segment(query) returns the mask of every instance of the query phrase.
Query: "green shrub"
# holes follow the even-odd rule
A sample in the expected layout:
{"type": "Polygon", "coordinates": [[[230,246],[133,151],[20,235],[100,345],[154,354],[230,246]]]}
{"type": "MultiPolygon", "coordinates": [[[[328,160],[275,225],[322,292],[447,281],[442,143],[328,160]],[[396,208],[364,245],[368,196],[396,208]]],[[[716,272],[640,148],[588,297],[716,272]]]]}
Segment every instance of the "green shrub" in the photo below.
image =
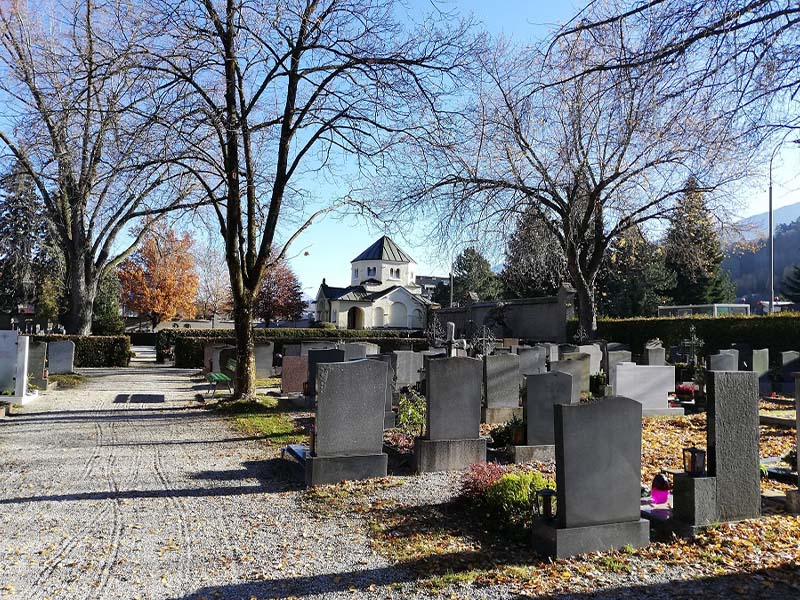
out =
{"type": "Polygon", "coordinates": [[[75,351],[74,364],[75,368],[88,367],[123,367],[128,366],[131,357],[130,340],[127,336],[89,336],[67,335],[37,335],[32,338],[37,341],[50,342],[70,340],[75,343],[75,351]]]}
{"type": "MultiPolygon", "coordinates": [[[[696,329],[696,335],[704,341],[704,346],[700,353],[705,356],[736,343],[747,343],[755,349],[768,348],[773,362],[777,360],[780,352],[797,349],[797,340],[800,335],[800,313],[783,313],[770,316],[730,316],[715,318],[704,316],[665,318],[602,319],[598,320],[598,338],[628,344],[634,353],[642,352],[647,341],[654,338],[660,338],[667,348],[678,344],[689,337],[689,327],[693,324],[696,329]]],[[[568,335],[571,339],[577,329],[577,321],[570,321],[568,325],[568,335]]]]}
{"type": "Polygon", "coordinates": [[[399,407],[397,417],[397,426],[405,432],[411,435],[423,435],[426,418],[426,399],[415,390],[409,389],[401,394],[399,400],[399,407]]]}
{"type": "MultiPolygon", "coordinates": [[[[274,341],[276,353],[282,353],[285,344],[298,344],[304,341],[320,340],[355,341],[371,342],[379,345],[382,352],[405,349],[427,349],[427,340],[418,337],[412,338],[395,335],[380,335],[390,332],[338,330],[333,331],[309,329],[263,329],[255,331],[255,342],[274,341]],[[281,333],[287,331],[292,333],[303,332],[303,334],[295,337],[281,333]]],[[[195,330],[181,331],[179,335],[162,336],[163,331],[159,333],[159,343],[167,340],[171,340],[175,363],[177,368],[201,368],[203,364],[203,349],[206,344],[213,343],[236,345],[233,330],[195,330]]],[[[162,346],[162,360],[170,357],[166,351],[167,346],[162,346]]]]}
{"type": "Polygon", "coordinates": [[[507,526],[529,526],[533,517],[535,496],[538,491],[548,486],[548,481],[541,473],[534,471],[507,473],[501,476],[498,480],[488,487],[486,494],[486,505],[489,512],[507,526]]]}
{"type": "Polygon", "coordinates": [[[493,427],[490,431],[490,436],[492,439],[492,447],[498,448],[507,446],[513,444],[513,439],[514,431],[524,425],[523,420],[516,415],[514,415],[511,420],[493,427]]]}

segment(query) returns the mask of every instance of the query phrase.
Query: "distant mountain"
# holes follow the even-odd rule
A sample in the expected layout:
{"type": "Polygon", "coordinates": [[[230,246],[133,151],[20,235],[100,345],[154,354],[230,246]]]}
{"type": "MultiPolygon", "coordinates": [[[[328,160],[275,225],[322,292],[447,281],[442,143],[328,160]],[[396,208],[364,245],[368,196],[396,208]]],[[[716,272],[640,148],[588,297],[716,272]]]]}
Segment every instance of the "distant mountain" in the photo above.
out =
{"type": "MultiPolygon", "coordinates": [[[[751,240],[761,237],[768,237],[769,227],[769,215],[767,211],[741,220],[736,224],[741,227],[742,233],[745,239],[751,240]]],[[[773,211],[774,224],[775,228],[782,224],[789,224],[800,218],[800,202],[778,208],[773,211]]]]}

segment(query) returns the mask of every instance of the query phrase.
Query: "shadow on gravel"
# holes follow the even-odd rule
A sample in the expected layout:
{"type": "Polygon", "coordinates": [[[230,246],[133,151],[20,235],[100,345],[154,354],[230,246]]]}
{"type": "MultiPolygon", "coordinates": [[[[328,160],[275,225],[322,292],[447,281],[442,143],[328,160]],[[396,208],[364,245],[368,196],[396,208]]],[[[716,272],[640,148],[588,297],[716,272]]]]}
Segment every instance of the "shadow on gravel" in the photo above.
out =
{"type": "MultiPolygon", "coordinates": [[[[517,600],[532,598],[539,600],[604,600],[625,599],[648,600],[694,600],[698,598],[729,598],[746,597],[752,599],[782,599],[797,598],[799,590],[794,582],[800,575],[800,566],[788,565],[784,567],[692,580],[679,580],[650,585],[633,585],[580,593],[569,592],[530,596],[522,594],[504,596],[517,600]]],[[[389,585],[393,583],[413,583],[419,579],[414,575],[416,564],[414,560],[386,567],[316,576],[278,579],[202,588],[193,593],[172,600],[197,600],[201,598],[212,598],[224,600],[256,597],[260,599],[283,599],[296,596],[312,596],[335,593],[351,594],[356,591],[367,591],[372,586],[389,585]]],[[[453,562],[470,562],[472,552],[452,553],[453,562]]]]}
{"type": "Polygon", "coordinates": [[[154,403],[163,403],[167,400],[163,394],[118,394],[115,398],[113,403],[117,404],[154,403]]]}
{"type": "Polygon", "coordinates": [[[262,461],[244,463],[244,469],[226,472],[208,472],[218,474],[214,477],[195,477],[209,481],[252,481],[250,485],[215,485],[206,487],[147,490],[128,490],[93,492],[8,498],[0,498],[0,505],[10,505],[40,502],[70,502],[86,500],[113,500],[176,497],[190,498],[195,497],[216,497],[279,493],[301,489],[303,484],[292,473],[291,466],[281,459],[276,458],[262,461]]]}
{"type": "Polygon", "coordinates": [[[59,411],[47,411],[43,412],[14,414],[11,418],[3,421],[3,426],[24,425],[40,423],[44,424],[61,423],[126,421],[172,419],[206,419],[210,417],[206,411],[193,407],[149,408],[111,410],[59,411]]]}

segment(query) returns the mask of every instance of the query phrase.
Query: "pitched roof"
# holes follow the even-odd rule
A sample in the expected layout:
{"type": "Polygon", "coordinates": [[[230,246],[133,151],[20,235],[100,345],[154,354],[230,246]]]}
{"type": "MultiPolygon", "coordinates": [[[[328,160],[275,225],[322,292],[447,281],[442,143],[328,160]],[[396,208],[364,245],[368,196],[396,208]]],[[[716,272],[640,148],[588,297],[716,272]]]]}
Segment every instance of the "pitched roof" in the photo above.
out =
{"type": "Polygon", "coordinates": [[[367,291],[364,286],[360,285],[343,288],[330,286],[324,283],[321,287],[322,294],[328,301],[337,300],[355,302],[372,302],[384,296],[397,289],[402,289],[420,304],[427,305],[431,304],[431,301],[423,296],[411,293],[407,288],[395,285],[383,290],[372,292],[367,291]]]}
{"type": "Polygon", "coordinates": [[[414,260],[400,248],[392,239],[387,236],[383,236],[351,261],[351,263],[359,261],[372,260],[379,260],[402,263],[410,263],[414,260]]]}

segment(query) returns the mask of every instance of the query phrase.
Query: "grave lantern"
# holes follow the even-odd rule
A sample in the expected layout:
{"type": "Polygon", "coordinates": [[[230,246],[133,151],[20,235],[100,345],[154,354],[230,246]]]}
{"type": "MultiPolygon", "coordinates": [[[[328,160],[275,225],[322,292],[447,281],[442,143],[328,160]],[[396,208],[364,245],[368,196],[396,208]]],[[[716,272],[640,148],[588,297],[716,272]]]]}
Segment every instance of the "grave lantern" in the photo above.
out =
{"type": "Polygon", "coordinates": [[[555,518],[554,502],[556,495],[556,491],[549,487],[545,487],[536,493],[535,502],[535,508],[537,516],[549,520],[555,518]]]}
{"type": "Polygon", "coordinates": [[[705,451],[695,447],[683,449],[683,460],[684,470],[690,477],[702,477],[705,473],[705,465],[706,453],[705,451]]]}

